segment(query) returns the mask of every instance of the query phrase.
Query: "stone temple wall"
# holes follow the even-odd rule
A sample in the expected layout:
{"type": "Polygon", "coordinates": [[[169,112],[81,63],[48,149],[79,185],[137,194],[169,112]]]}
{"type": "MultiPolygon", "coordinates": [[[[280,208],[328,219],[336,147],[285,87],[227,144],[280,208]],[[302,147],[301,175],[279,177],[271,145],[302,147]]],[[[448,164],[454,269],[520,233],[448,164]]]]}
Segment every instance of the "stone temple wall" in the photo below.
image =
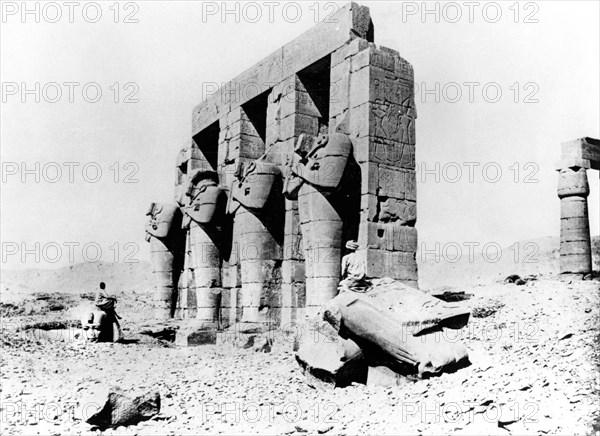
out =
{"type": "MultiPolygon", "coordinates": [[[[182,150],[177,162],[176,197],[181,198],[194,174],[213,171],[227,204],[225,213],[206,226],[189,219],[186,229],[186,209],[182,207],[185,235],[178,239],[185,247],[185,261],[173,297],[176,301],[169,315],[177,317],[210,317],[215,304],[222,325],[231,325],[239,321],[258,322],[267,320],[284,324],[296,321],[336,294],[340,261],[346,240],[357,239],[370,278],[393,277],[417,288],[417,268],[415,256],[417,246],[416,215],[415,132],[414,76],[412,66],[394,50],[373,44],[374,30],[368,8],[351,2],[328,18],[235,78],[193,109],[190,145],[182,150]],[[330,145],[322,149],[332,157],[331,168],[319,168],[321,181],[305,182],[297,197],[280,195],[298,151],[328,133],[330,145]],[[339,134],[347,135],[351,143],[351,153],[344,168],[338,169],[334,160],[345,153],[333,151],[339,134]],[[259,179],[274,183],[271,193],[263,182],[242,186],[239,175],[255,161],[259,179]],[[264,202],[241,201],[240,189],[264,202]],[[332,187],[328,177],[339,181],[332,187]]],[[[314,149],[307,157],[322,159],[314,149]]]]}

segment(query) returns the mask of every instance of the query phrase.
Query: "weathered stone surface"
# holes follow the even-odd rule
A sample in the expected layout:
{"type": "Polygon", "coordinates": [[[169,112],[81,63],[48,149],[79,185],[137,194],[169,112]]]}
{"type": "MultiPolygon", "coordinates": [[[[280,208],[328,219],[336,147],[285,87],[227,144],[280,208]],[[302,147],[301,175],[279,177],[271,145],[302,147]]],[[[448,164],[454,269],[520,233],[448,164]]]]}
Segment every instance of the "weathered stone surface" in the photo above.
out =
{"type": "Polygon", "coordinates": [[[562,198],[570,196],[580,196],[587,197],[589,194],[589,186],[585,167],[584,168],[571,167],[573,168],[564,168],[559,171],[559,175],[558,194],[559,198],[562,198]]]}
{"type": "Polygon", "coordinates": [[[369,366],[367,380],[366,385],[372,387],[378,386],[387,387],[394,387],[402,384],[402,376],[385,366],[369,366]]]}
{"type": "Polygon", "coordinates": [[[101,410],[94,414],[86,420],[87,423],[97,427],[101,430],[123,426],[134,425],[142,421],[145,421],[160,413],[160,395],[158,391],[149,392],[139,397],[131,398],[118,391],[116,392],[110,392],[106,401],[101,410]]]}
{"type": "Polygon", "coordinates": [[[449,303],[408,286],[399,281],[388,278],[372,280],[372,287],[365,294],[356,294],[357,298],[370,302],[380,310],[408,325],[414,326],[410,333],[415,335],[434,327],[462,328],[468,323],[470,312],[462,303],[449,303]]]}
{"type": "Polygon", "coordinates": [[[215,344],[217,337],[217,327],[216,323],[212,323],[199,320],[188,320],[177,330],[175,338],[175,345],[187,347],[188,346],[194,346],[210,344],[215,344]]]}
{"type": "Polygon", "coordinates": [[[560,273],[588,274],[592,269],[591,242],[590,236],[588,212],[587,197],[590,192],[585,168],[573,167],[560,169],[559,174],[558,195],[561,202],[561,227],[560,250],[560,273]]]}
{"type": "Polygon", "coordinates": [[[147,215],[149,215],[149,221],[146,227],[147,239],[150,243],[151,259],[155,281],[154,304],[154,316],[159,319],[165,319],[173,317],[175,309],[174,292],[180,277],[180,269],[183,263],[182,252],[178,246],[182,242],[181,221],[181,213],[175,205],[159,204],[152,203],[147,215]]]}
{"type": "Polygon", "coordinates": [[[588,137],[584,137],[573,141],[567,142],[562,144],[562,153],[563,159],[576,158],[587,160],[589,161],[592,169],[600,170],[600,140],[588,137]]]}
{"type": "Polygon", "coordinates": [[[562,144],[562,156],[561,165],[557,168],[559,172],[558,195],[561,200],[561,228],[560,251],[560,272],[564,274],[589,274],[592,270],[591,242],[590,237],[587,198],[590,192],[586,172],[587,168],[594,168],[600,170],[600,140],[589,138],[582,138],[562,144]]]}
{"type": "Polygon", "coordinates": [[[369,222],[361,223],[359,233],[360,236],[358,241],[359,245],[368,248],[373,248],[382,250],[406,252],[408,253],[416,251],[417,247],[417,231],[415,227],[401,225],[398,221],[394,222],[369,222]]]}
{"type": "Polygon", "coordinates": [[[416,206],[414,74],[411,65],[394,50],[372,44],[374,30],[368,8],[350,3],[304,34],[279,49],[233,79],[193,109],[191,142],[180,152],[177,162],[176,200],[184,214],[185,249],[179,256],[184,267],[171,267],[177,256],[169,257],[169,247],[156,248],[161,293],[159,300],[167,301],[170,295],[178,294],[176,315],[185,318],[195,317],[211,322],[220,318],[224,324],[298,318],[304,307],[311,314],[337,294],[344,243],[351,238],[364,244],[370,276],[392,275],[415,287],[418,281],[414,255],[417,247],[416,206]]]}
{"type": "Polygon", "coordinates": [[[364,350],[366,358],[389,362],[398,373],[417,373],[421,376],[428,375],[435,375],[468,362],[467,351],[463,345],[447,339],[442,330],[444,324],[457,328],[464,327],[468,319],[468,313],[460,313],[460,310],[438,310],[439,306],[446,304],[429,301],[433,306],[429,308],[429,313],[421,319],[411,319],[413,314],[410,310],[411,306],[422,312],[418,300],[434,299],[414,290],[406,287],[395,290],[396,307],[404,305],[402,299],[406,298],[406,303],[400,312],[389,309],[390,305],[384,303],[391,297],[389,291],[398,284],[384,281],[380,286],[387,289],[383,292],[375,291],[370,298],[369,293],[363,294],[344,292],[328,303],[326,311],[331,315],[326,318],[336,324],[343,325],[343,330],[364,350]]]}
{"type": "Polygon", "coordinates": [[[353,382],[366,383],[368,369],[361,350],[355,342],[340,337],[335,329],[325,321],[313,318],[312,322],[308,323],[303,330],[304,334],[298,341],[296,359],[302,368],[309,384],[313,386],[343,387],[349,385],[353,382]]]}

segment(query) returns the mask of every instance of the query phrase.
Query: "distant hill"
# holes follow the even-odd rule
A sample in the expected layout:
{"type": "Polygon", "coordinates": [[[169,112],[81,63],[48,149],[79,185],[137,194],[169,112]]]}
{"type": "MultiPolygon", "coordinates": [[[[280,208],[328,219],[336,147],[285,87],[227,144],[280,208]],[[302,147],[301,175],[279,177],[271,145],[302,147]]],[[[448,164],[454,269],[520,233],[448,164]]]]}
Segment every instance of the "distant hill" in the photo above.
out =
{"type": "MultiPolygon", "coordinates": [[[[469,257],[468,246],[462,246],[462,256],[454,263],[454,256],[457,251],[448,247],[446,259],[442,257],[436,261],[433,255],[416,254],[419,267],[419,286],[424,289],[429,289],[447,286],[452,287],[457,287],[475,284],[486,284],[503,279],[512,274],[525,275],[555,275],[559,273],[559,247],[560,241],[558,237],[546,237],[542,238],[520,241],[507,247],[502,247],[500,256],[496,262],[496,251],[492,246],[488,249],[487,258],[478,250],[474,250],[473,262],[469,257]]],[[[592,240],[594,268],[600,270],[600,236],[594,236],[592,240]]]]}
{"type": "Polygon", "coordinates": [[[75,294],[95,292],[100,282],[106,282],[108,292],[123,293],[151,293],[154,284],[150,262],[123,263],[93,262],[95,263],[80,263],[56,269],[1,270],[1,300],[5,302],[14,299],[21,299],[23,296],[41,292],[48,293],[60,293],[75,294]]]}
{"type": "MultiPolygon", "coordinates": [[[[487,261],[480,251],[476,252],[472,263],[469,258],[468,247],[463,247],[462,256],[453,264],[455,251],[447,250],[448,259],[441,258],[436,261],[432,254],[424,257],[419,252],[417,256],[419,266],[420,288],[431,289],[447,286],[454,287],[476,284],[485,284],[500,280],[511,274],[527,275],[532,274],[558,274],[559,240],[556,236],[538,239],[519,241],[517,246],[502,247],[500,259],[496,262],[489,261],[497,254],[490,248],[487,261]]],[[[100,281],[106,282],[109,292],[128,294],[151,294],[154,284],[150,262],[120,263],[94,262],[96,263],[81,263],[66,267],[55,269],[1,270],[0,300],[4,302],[21,299],[35,293],[59,293],[76,295],[95,292],[100,281]]],[[[600,270],[600,236],[595,236],[593,240],[595,268],[600,270]]]]}

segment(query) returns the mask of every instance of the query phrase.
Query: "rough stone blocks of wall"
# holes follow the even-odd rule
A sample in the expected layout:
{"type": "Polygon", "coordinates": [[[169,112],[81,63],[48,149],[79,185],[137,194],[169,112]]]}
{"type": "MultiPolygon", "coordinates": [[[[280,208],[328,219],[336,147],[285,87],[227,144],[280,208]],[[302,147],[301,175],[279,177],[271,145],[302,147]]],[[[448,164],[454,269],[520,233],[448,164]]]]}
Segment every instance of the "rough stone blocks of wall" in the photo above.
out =
{"type": "Polygon", "coordinates": [[[360,164],[362,181],[361,186],[361,194],[373,194],[402,200],[406,198],[406,193],[409,192],[408,198],[413,200],[416,187],[416,175],[415,171],[377,163],[371,161],[360,164]]]}
{"type": "Polygon", "coordinates": [[[367,275],[370,277],[390,277],[399,280],[418,281],[417,270],[417,265],[414,252],[398,252],[375,249],[366,249],[367,275]]]}
{"type": "MultiPolygon", "coordinates": [[[[376,103],[386,103],[390,105],[400,106],[409,104],[412,97],[414,88],[413,83],[413,78],[409,75],[405,77],[392,71],[386,70],[367,64],[365,66],[352,72],[350,76],[350,87],[351,91],[349,103],[351,109],[367,102],[376,103]]],[[[367,53],[366,49],[355,57],[359,58],[362,57],[363,53],[367,53]]],[[[352,68],[356,67],[353,62],[352,68]]]]}
{"type": "Polygon", "coordinates": [[[415,169],[415,145],[404,142],[399,142],[395,140],[386,139],[372,135],[362,135],[361,132],[370,130],[369,116],[373,122],[375,117],[370,115],[369,108],[370,104],[365,104],[352,110],[350,115],[351,123],[351,136],[353,143],[354,156],[357,162],[361,163],[369,161],[401,168],[415,169]]]}
{"type": "Polygon", "coordinates": [[[388,222],[393,222],[397,221],[402,225],[414,225],[417,219],[416,202],[408,200],[398,200],[394,198],[378,197],[378,210],[377,221],[388,222]]]}
{"type": "Polygon", "coordinates": [[[368,48],[370,44],[366,39],[362,38],[357,38],[350,41],[339,49],[332,52],[331,57],[331,66],[332,68],[347,60],[348,60],[358,53],[368,48]]]}
{"type": "Polygon", "coordinates": [[[398,223],[385,223],[379,222],[375,223],[369,222],[360,223],[359,236],[358,242],[361,247],[392,251],[411,252],[416,252],[417,248],[417,229],[410,226],[404,226],[398,223]]]}

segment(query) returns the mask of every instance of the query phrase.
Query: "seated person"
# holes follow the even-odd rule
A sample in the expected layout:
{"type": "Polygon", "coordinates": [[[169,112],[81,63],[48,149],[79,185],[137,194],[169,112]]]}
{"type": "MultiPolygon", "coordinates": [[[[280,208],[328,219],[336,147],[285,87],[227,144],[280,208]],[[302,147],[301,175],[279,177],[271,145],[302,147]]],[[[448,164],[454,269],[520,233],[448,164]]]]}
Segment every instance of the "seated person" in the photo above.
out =
{"type": "Polygon", "coordinates": [[[342,272],[341,270],[342,280],[337,288],[341,292],[346,291],[359,292],[364,293],[371,285],[370,281],[366,278],[366,263],[364,257],[356,252],[359,247],[358,242],[351,240],[346,243],[346,248],[351,252],[342,258],[342,272]]]}

